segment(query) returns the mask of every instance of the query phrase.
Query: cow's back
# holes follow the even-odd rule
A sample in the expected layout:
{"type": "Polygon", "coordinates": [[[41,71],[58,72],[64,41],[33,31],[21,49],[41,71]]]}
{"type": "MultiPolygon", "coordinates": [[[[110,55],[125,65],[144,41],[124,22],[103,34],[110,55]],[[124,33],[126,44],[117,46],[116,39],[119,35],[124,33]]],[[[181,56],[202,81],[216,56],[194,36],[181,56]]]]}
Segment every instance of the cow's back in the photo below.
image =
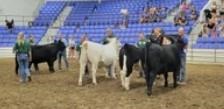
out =
{"type": "Polygon", "coordinates": [[[58,49],[56,45],[54,44],[49,44],[47,45],[43,45],[39,46],[39,45],[32,46],[32,62],[37,63],[41,62],[45,62],[49,60],[56,60],[57,56],[58,49]]]}

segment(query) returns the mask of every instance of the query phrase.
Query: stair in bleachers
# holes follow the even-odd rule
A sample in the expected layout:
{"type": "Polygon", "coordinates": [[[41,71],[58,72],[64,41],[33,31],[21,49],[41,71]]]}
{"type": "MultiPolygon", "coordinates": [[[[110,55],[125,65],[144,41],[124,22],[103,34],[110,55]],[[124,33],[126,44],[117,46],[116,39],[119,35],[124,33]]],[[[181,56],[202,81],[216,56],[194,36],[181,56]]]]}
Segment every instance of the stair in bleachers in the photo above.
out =
{"type": "Polygon", "coordinates": [[[56,36],[57,33],[59,28],[61,27],[59,26],[62,26],[65,20],[66,17],[67,19],[67,17],[71,11],[72,9],[72,7],[68,6],[66,6],[57,18],[52,25],[52,26],[49,27],[46,33],[42,39],[39,44],[44,44],[48,43],[47,40],[48,38],[52,36],[56,36]]]}

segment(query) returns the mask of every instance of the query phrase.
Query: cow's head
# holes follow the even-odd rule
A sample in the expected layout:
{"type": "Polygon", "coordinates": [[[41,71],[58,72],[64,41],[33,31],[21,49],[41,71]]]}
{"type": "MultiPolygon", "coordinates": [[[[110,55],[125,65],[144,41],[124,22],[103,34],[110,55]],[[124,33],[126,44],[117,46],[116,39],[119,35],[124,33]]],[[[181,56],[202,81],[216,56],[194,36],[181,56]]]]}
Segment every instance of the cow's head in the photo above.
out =
{"type": "Polygon", "coordinates": [[[63,51],[66,47],[64,43],[60,40],[57,42],[57,47],[59,51],[63,51]]]}

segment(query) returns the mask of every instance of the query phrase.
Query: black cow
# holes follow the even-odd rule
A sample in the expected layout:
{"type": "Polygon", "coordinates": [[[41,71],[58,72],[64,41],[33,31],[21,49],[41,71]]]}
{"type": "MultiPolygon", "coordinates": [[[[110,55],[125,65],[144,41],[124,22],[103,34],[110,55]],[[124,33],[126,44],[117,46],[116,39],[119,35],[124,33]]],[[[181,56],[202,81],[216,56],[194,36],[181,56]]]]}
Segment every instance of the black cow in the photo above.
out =
{"type": "Polygon", "coordinates": [[[143,64],[144,68],[145,76],[147,87],[147,94],[150,95],[152,94],[152,89],[153,83],[155,79],[157,74],[164,74],[165,81],[165,85],[163,86],[167,87],[168,85],[168,72],[173,72],[174,87],[177,87],[177,76],[179,75],[180,67],[180,58],[181,44],[170,37],[166,37],[169,38],[171,40],[172,44],[168,45],[162,45],[151,43],[147,43],[143,54],[143,64]]]}
{"type": "MultiPolygon", "coordinates": [[[[50,72],[54,72],[55,71],[54,68],[54,63],[57,58],[57,55],[59,51],[63,51],[65,48],[65,46],[63,42],[59,41],[56,43],[49,44],[43,45],[35,45],[31,47],[31,50],[32,60],[29,65],[30,68],[33,63],[34,65],[34,67],[37,72],[39,69],[38,64],[40,63],[47,62],[48,66],[49,66],[49,70],[50,72]]],[[[16,72],[18,75],[18,63],[16,59],[16,72]]]]}
{"type": "MultiPolygon", "coordinates": [[[[127,90],[129,90],[129,80],[130,74],[131,74],[133,69],[133,65],[139,62],[140,61],[141,61],[141,65],[143,64],[141,60],[143,60],[142,58],[144,48],[143,50],[143,48],[139,48],[133,45],[127,44],[126,44],[120,49],[119,56],[119,63],[121,70],[120,74],[121,76],[122,86],[127,90]]],[[[143,70],[141,71],[140,72],[140,78],[143,74],[143,70]]],[[[143,67],[141,66],[140,66],[141,68],[143,67]]]]}

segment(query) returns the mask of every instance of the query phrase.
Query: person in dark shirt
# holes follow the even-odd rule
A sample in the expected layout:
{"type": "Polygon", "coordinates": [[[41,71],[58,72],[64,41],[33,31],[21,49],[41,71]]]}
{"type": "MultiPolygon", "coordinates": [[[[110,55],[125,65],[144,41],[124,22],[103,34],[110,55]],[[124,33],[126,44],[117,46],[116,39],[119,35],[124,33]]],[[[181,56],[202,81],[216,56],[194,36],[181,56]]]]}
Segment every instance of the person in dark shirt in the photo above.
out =
{"type": "Polygon", "coordinates": [[[14,20],[12,19],[10,23],[8,20],[5,20],[6,25],[10,33],[14,32],[13,31],[14,25],[14,20]]]}
{"type": "Polygon", "coordinates": [[[181,44],[180,57],[181,61],[180,68],[180,73],[178,77],[178,80],[179,84],[184,84],[182,85],[186,84],[186,56],[187,50],[188,40],[184,32],[184,27],[183,29],[182,27],[178,29],[178,36],[179,34],[178,38],[178,42],[181,44]]]}
{"type": "Polygon", "coordinates": [[[159,28],[155,28],[151,37],[150,38],[151,42],[156,43],[162,45],[163,41],[163,39],[162,30],[159,28]]]}
{"type": "Polygon", "coordinates": [[[111,38],[115,38],[116,37],[113,33],[112,29],[110,28],[109,27],[106,31],[106,36],[103,40],[102,43],[105,44],[109,43],[109,39],[111,38]]]}

